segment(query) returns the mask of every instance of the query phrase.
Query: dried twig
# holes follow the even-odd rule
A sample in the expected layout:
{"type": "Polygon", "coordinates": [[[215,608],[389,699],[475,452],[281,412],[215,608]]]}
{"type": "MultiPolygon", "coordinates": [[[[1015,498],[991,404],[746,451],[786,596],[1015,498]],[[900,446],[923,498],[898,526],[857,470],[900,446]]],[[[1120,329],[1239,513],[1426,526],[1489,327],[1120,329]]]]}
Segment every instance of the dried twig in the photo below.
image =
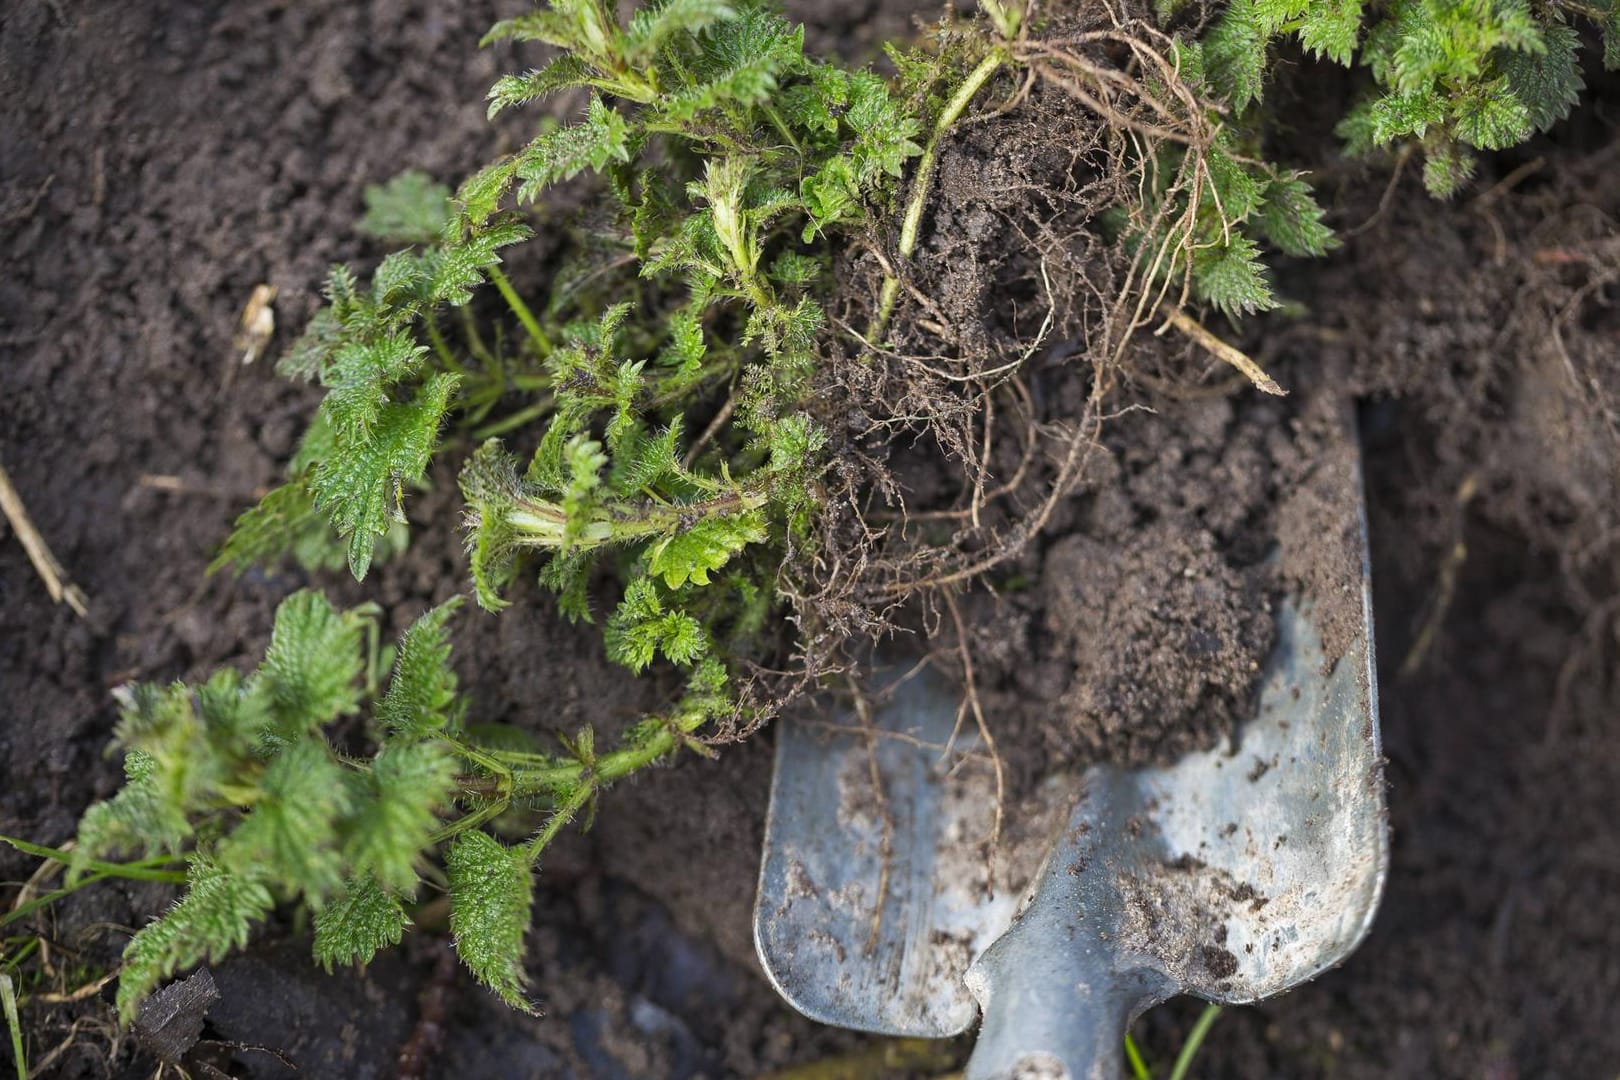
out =
{"type": "Polygon", "coordinates": [[[1286,396],[1287,392],[1245,353],[1224,341],[1188,315],[1183,311],[1176,311],[1168,320],[1170,325],[1221,360],[1231,365],[1244,374],[1257,388],[1266,393],[1278,396],[1286,396]]]}
{"type": "Polygon", "coordinates": [[[81,617],[88,617],[87,599],[82,591],[68,580],[65,572],[32,522],[4,467],[0,465],[0,508],[16,534],[54,603],[66,603],[81,617]]]}

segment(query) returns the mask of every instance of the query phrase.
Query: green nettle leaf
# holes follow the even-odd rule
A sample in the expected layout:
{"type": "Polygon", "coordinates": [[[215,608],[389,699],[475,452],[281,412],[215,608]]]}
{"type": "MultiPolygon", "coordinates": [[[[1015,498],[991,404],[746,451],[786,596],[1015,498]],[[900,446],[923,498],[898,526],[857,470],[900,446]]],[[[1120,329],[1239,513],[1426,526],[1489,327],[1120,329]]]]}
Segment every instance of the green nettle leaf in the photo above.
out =
{"type": "MultiPolygon", "coordinates": [[[[230,535],[208,568],[211,574],[232,566],[238,575],[253,565],[269,565],[298,552],[306,539],[312,535],[323,538],[331,536],[324,517],[317,508],[306,478],[300,477],[268,492],[260,501],[237,518],[230,535]]],[[[338,548],[338,563],[343,563],[342,551],[338,548]]]]}
{"type": "Polygon", "coordinates": [[[573,55],[565,55],[555,59],[543,68],[530,71],[520,75],[505,75],[494,84],[488,94],[488,116],[492,119],[506,108],[522,106],[568,88],[585,85],[591,81],[591,67],[573,55]]]}
{"type": "Polygon", "coordinates": [[[86,811],[79,825],[72,869],[75,879],[86,870],[83,862],[117,852],[140,852],[147,855],[159,850],[177,851],[193,832],[182,809],[165,799],[155,783],[157,763],[151,755],[139,749],[131,749],[124,760],[125,785],[113,798],[96,803],[86,811]]]}
{"type": "Polygon", "coordinates": [[[318,464],[311,482],[317,501],[342,536],[348,538],[350,570],[357,579],[363,579],[370,565],[377,540],[387,532],[393,520],[403,520],[403,494],[406,483],[420,483],[436,444],[451,393],[459,380],[455,374],[439,373],[432,375],[410,401],[381,406],[364,438],[345,446],[318,464]]]}
{"type": "Polygon", "coordinates": [[[1515,145],[1529,137],[1533,130],[1529,108],[1513,92],[1506,78],[1499,78],[1475,87],[1455,103],[1455,129],[1459,140],[1475,147],[1488,150],[1501,149],[1515,145]]]}
{"type": "Polygon", "coordinates": [[[1498,62],[1513,95],[1524,104],[1530,125],[1537,130],[1546,130],[1564,118],[1578,101],[1584,86],[1578,55],[1580,36],[1574,28],[1564,24],[1553,24],[1544,28],[1545,51],[1509,52],[1498,62]]]}
{"type": "Polygon", "coordinates": [[[344,894],[322,909],[314,919],[313,958],[329,972],[337,965],[353,964],[363,966],[369,963],[376,953],[401,941],[409,920],[398,899],[388,893],[370,876],[362,876],[349,882],[344,894]]]}
{"type": "Polygon", "coordinates": [[[525,976],[523,967],[524,937],[529,924],[532,899],[532,877],[526,856],[520,849],[509,849],[479,830],[464,831],[453,841],[446,858],[451,904],[451,926],[458,955],[475,977],[515,1009],[534,1012],[523,991],[525,976]]]}
{"type": "Polygon", "coordinates": [[[1258,246],[1248,237],[1234,233],[1229,243],[1199,250],[1193,260],[1193,289],[1198,298],[1233,316],[1274,309],[1278,303],[1266,278],[1265,268],[1259,257],[1258,246]]]}
{"type": "Polygon", "coordinates": [[[682,611],[667,609],[656,578],[644,577],[633,582],[605,628],[605,639],[610,659],[636,672],[643,670],[661,653],[670,661],[682,666],[689,666],[707,653],[710,645],[707,633],[696,619],[682,611]]]}
{"type": "Polygon", "coordinates": [[[1380,147],[1405,136],[1423,137],[1430,127],[1439,127],[1446,120],[1446,103],[1439,93],[1432,90],[1403,95],[1392,94],[1376,99],[1371,108],[1371,141],[1380,147]]]}
{"type": "Polygon", "coordinates": [[[733,5],[722,0],[666,0],[662,3],[649,3],[639,8],[632,17],[626,33],[626,52],[633,57],[650,59],[680,34],[696,34],[721,21],[735,18],[736,11],[733,5]]]}
{"type": "Polygon", "coordinates": [[[463,601],[455,597],[424,614],[409,627],[401,639],[390,684],[375,711],[379,722],[391,733],[422,737],[459,725],[458,679],[450,665],[451,646],[447,629],[447,621],[463,601]]]}
{"type": "Polygon", "coordinates": [[[262,778],[259,794],[240,825],[220,844],[219,862],[231,872],[241,874],[262,873],[301,892],[305,901],[317,909],[342,883],[342,861],[337,844],[338,823],[351,804],[344,772],[320,735],[307,735],[287,745],[271,761],[262,778]]]}
{"type": "Polygon", "coordinates": [[[366,212],[359,225],[361,231],[387,241],[414,244],[432,244],[437,240],[451,218],[450,190],[423,172],[412,170],[400,174],[384,184],[368,186],[365,192],[366,212]]]}
{"type": "Polygon", "coordinates": [[[116,737],[117,743],[128,749],[141,751],[146,757],[140,762],[142,786],[148,788],[168,813],[183,813],[205,802],[229,766],[222,752],[209,740],[190,687],[180,684],[163,687],[141,684],[119,692],[122,707],[116,737]]]}
{"type": "Polygon", "coordinates": [[[1238,111],[1262,98],[1269,37],[1255,0],[1234,0],[1203,39],[1203,48],[1206,71],[1216,91],[1238,111]]]}
{"type": "Polygon", "coordinates": [[[1209,206],[1217,208],[1225,221],[1237,223],[1246,220],[1260,204],[1264,188],[1262,180],[1252,175],[1244,165],[1234,159],[1221,147],[1215,145],[1207,154],[1206,161],[1211,181],[1208,197],[1209,206]]]}
{"type": "Polygon", "coordinates": [[[1358,57],[1378,86],[1378,93],[1350,110],[1336,127],[1352,155],[1399,142],[1423,149],[1425,185],[1435,195],[1450,195],[1471,179],[1475,162],[1469,147],[1493,151],[1516,145],[1563,119],[1578,100],[1584,85],[1579,56],[1580,32],[1565,21],[1577,12],[1595,22],[1604,35],[1606,58],[1616,49],[1617,7],[1613,0],[1603,0],[1594,7],[1536,6],[1525,0],[1398,0],[1386,5],[1368,5],[1365,0],[1234,0],[1203,38],[1202,49],[1210,84],[1239,112],[1260,96],[1267,67],[1266,46],[1276,34],[1293,34],[1307,51],[1348,67],[1358,57]]]}
{"type": "Polygon", "coordinates": [[[1455,143],[1445,143],[1430,148],[1426,151],[1423,174],[1425,188],[1437,198],[1449,198],[1472,179],[1476,165],[1476,158],[1467,148],[1455,143]]]}
{"type": "Polygon", "coordinates": [[[346,343],[335,351],[331,364],[322,377],[328,393],[322,407],[340,440],[362,440],[375,429],[388,399],[387,390],[393,384],[414,374],[428,350],[417,343],[409,331],[396,330],[374,341],[346,343]]]}
{"type": "Polygon", "coordinates": [[[710,573],[721,568],[738,552],[749,544],[764,542],[768,535],[763,514],[757,510],[731,515],[719,515],[703,518],[681,532],[661,539],[652,545],[648,553],[648,570],[662,579],[668,588],[675,589],[689,582],[707,586],[710,573]]]}
{"type": "Polygon", "coordinates": [[[270,644],[257,678],[270,701],[276,723],[288,737],[355,711],[360,699],[359,677],[365,665],[360,643],[364,624],[357,616],[336,612],[322,594],[305,589],[285,599],[277,610],[270,644]]]}
{"type": "Polygon", "coordinates": [[[433,302],[456,307],[469,303],[476,289],[484,284],[492,269],[498,266],[501,260],[498,253],[501,249],[523,241],[532,235],[532,230],[521,221],[507,219],[491,223],[486,222],[475,232],[437,250],[432,267],[434,274],[426,292],[433,302]]]}
{"type": "Polygon", "coordinates": [[[557,181],[570,179],[584,170],[600,171],[613,161],[625,162],[629,160],[629,125],[619,113],[605,105],[600,97],[592,96],[584,122],[540,136],[516,155],[515,176],[522,181],[518,196],[521,201],[532,201],[541,190],[557,181]]]}
{"type": "Polygon", "coordinates": [[[246,946],[253,924],[263,919],[273,905],[271,894],[259,874],[252,870],[226,870],[201,853],[191,857],[187,875],[187,893],[167,912],[136,933],[124,951],[116,1003],[121,1018],[126,1024],[132,1021],[139,1003],[164,979],[199,962],[218,960],[231,950],[246,946]]]}
{"type": "Polygon", "coordinates": [[[499,594],[510,582],[516,569],[520,536],[512,517],[519,486],[516,459],[503,448],[498,439],[485,441],[464,466],[458,480],[473,524],[467,540],[477,602],[487,611],[500,611],[509,605],[499,594]]]}
{"type": "Polygon", "coordinates": [[[1309,185],[1297,176],[1281,176],[1270,181],[1265,188],[1259,213],[1255,224],[1262,238],[1286,254],[1295,257],[1319,257],[1339,244],[1331,229],[1322,222],[1323,210],[1313,196],[1309,185]]]}
{"type": "MultiPolygon", "coordinates": [[[[284,378],[308,381],[315,379],[331,354],[342,340],[344,327],[341,319],[334,307],[328,306],[321,309],[315,314],[300,335],[277,362],[276,371],[284,378]]],[[[334,275],[350,273],[345,266],[333,270],[334,275]]]]}
{"type": "Polygon", "coordinates": [[[1363,14],[1363,0],[1315,0],[1301,18],[1298,29],[1301,44],[1315,55],[1324,56],[1336,63],[1346,66],[1350,64],[1359,38],[1363,14]]]}
{"type": "Polygon", "coordinates": [[[382,886],[399,895],[413,895],[417,882],[417,866],[432,845],[432,838],[440,823],[439,811],[450,804],[456,772],[455,760],[441,744],[433,742],[393,742],[386,743],[375,759],[351,825],[351,833],[344,849],[345,862],[353,869],[372,874],[382,886]]]}
{"type": "Polygon", "coordinates": [[[728,106],[747,106],[763,102],[778,88],[778,74],[790,71],[802,62],[803,29],[753,6],[738,13],[737,17],[717,24],[709,30],[706,45],[694,67],[692,84],[660,96],[656,104],[660,121],[688,125],[705,112],[728,106]]]}

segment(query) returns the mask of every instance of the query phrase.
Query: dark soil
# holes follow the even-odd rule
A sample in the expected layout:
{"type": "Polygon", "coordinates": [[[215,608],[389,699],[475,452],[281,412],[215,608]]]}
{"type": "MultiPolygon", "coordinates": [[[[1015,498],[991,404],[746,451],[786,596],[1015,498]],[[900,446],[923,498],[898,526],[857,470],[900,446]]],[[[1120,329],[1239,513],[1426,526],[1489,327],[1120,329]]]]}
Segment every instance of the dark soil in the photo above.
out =
{"type": "MultiPolygon", "coordinates": [[[[1309,314],[1261,321],[1242,344],[1299,396],[1278,407],[1247,392],[1125,416],[1107,437],[1120,494],[1075,501],[1027,583],[1034,590],[1063,573],[1174,597],[1182,652],[1212,649],[1203,686],[1150,651],[1135,658],[1166,674],[1140,707],[1192,692],[1237,709],[1245,659],[1266,647],[1247,601],[1268,590],[1264,539],[1290,527],[1272,497],[1301,476],[1286,418],[1308,415],[1312,371],[1327,370],[1362,394],[1394,854],[1389,889],[1374,934],[1344,968],[1273,1003],[1222,1019],[1196,1070],[1207,1077],[1605,1077],[1620,1068],[1620,896],[1612,804],[1620,779],[1615,480],[1620,242],[1615,94],[1605,91],[1578,122],[1481,179],[1482,198],[1445,207],[1424,200],[1409,175],[1386,212],[1327,263],[1286,268],[1284,285],[1309,314]],[[1178,578],[1148,557],[1143,537],[1176,547],[1178,578]],[[1153,479],[1179,467],[1189,479],[1172,496],[1153,479]],[[1544,163],[1505,188],[1490,185],[1539,155],[1544,163]]],[[[107,691],[128,679],[188,677],[260,652],[276,601],[306,581],[294,573],[204,582],[202,571],[234,514],[278,474],[312,401],[261,366],[231,372],[234,323],[254,284],[278,285],[279,342],[309,314],[326,264],[366,250],[352,232],[363,186],[413,165],[450,180],[513,134],[483,124],[482,90],[513,58],[472,48],[496,11],[401,2],[204,5],[66,5],[20,0],[0,19],[0,459],[62,562],[92,598],[89,621],[49,603],[14,538],[0,531],[0,833],[59,843],[119,773],[102,752],[116,716],[107,691]],[[179,491],[143,484],[146,475],[179,477],[179,491]]],[[[747,928],[768,779],[769,746],[756,739],[707,762],[695,757],[614,790],[594,831],[558,842],[541,873],[530,972],[547,1016],[531,1020],[497,1007],[460,974],[445,984],[431,931],[363,975],[321,975],[297,926],[282,926],[213,972],[221,995],[204,1031],[211,1060],[241,1075],[302,1076],[392,1076],[407,1045],[430,1052],[424,1075],[645,1076],[744,1075],[853,1048],[860,1038],[810,1025],[778,1003],[753,964],[747,928]]],[[[531,594],[500,616],[458,621],[459,661],[480,715],[550,732],[634,717],[645,699],[531,594]]],[[[377,599],[394,629],[465,584],[448,473],[411,510],[422,526],[411,551],[356,588],[336,576],[316,582],[350,600],[377,599]]],[[[164,886],[104,885],[78,893],[40,921],[57,981],[70,989],[114,959],[127,931],[167,901],[164,886]]],[[[52,1076],[152,1075],[156,1061],[110,1030],[105,999],[27,1010],[28,1054],[52,1076]]],[[[1008,573],[1001,601],[973,598],[968,622],[989,631],[1013,617],[1019,640],[1105,671],[1118,654],[1089,657],[1031,612],[1008,573]]],[[[895,5],[850,5],[810,17],[825,41],[870,42],[904,29],[895,5]]],[[[1349,169],[1327,178],[1342,228],[1373,216],[1386,175],[1349,169]]],[[[1076,715],[1117,701],[1127,687],[1077,683],[1061,671],[1038,691],[1076,715]]],[[[1148,1018],[1138,1035],[1162,1063],[1196,1010],[1176,1004],[1148,1018]]],[[[1052,608],[1093,618],[1096,589],[1054,592],[1052,608]]],[[[0,879],[21,881],[36,863],[0,850],[0,879]]],[[[1206,362],[1178,352],[1147,370],[1206,362]]],[[[1088,749],[1082,728],[1054,750],[1088,749]]]]}

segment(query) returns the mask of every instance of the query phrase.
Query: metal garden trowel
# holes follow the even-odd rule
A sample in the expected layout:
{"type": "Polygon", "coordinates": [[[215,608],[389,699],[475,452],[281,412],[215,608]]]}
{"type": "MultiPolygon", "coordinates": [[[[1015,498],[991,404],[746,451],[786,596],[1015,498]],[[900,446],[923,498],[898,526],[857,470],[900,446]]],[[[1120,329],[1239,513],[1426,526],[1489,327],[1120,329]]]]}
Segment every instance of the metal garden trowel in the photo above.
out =
{"type": "Polygon", "coordinates": [[[1189,755],[1171,766],[1137,770],[1093,766],[1080,777],[1050,779],[1029,812],[1006,822],[999,845],[989,851],[996,793],[989,761],[958,722],[959,694],[927,671],[894,676],[865,723],[854,715],[788,719],[781,725],[755,921],[756,943],[765,971],[787,1000],[814,1020],[873,1032],[918,1037],[954,1036],[984,1018],[967,1078],[1027,1077],[1116,1080],[1123,1034],[1133,1017],[1181,991],[1221,1003],[1247,1003],[1282,992],[1344,960],[1368,931],[1386,876],[1387,842],[1359,470],[1351,449],[1321,482],[1338,487],[1334,528],[1291,531],[1345,548],[1341,571],[1309,577],[1316,592],[1287,599],[1277,613],[1278,639],[1264,674],[1257,715],[1214,750],[1189,755]]]}

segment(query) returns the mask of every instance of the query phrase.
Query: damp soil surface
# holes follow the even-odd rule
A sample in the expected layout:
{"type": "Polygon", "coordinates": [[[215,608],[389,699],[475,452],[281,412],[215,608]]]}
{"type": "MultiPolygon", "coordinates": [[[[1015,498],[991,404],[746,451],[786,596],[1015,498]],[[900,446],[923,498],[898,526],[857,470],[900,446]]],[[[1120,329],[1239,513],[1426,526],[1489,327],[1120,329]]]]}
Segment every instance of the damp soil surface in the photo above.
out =
{"type": "MultiPolygon", "coordinates": [[[[1255,604],[1314,571],[1266,562],[1275,538],[1312,530],[1309,500],[1287,511],[1288,494],[1310,489],[1315,388],[1330,377],[1361,399],[1393,851],[1388,891],[1372,936],[1342,969],[1273,1003],[1223,1017],[1199,1060],[1198,1075],[1217,1077],[1518,1077],[1611,1075],[1620,1061],[1620,851],[1610,809],[1620,778],[1615,482],[1620,379],[1619,95],[1605,87],[1577,121],[1513,159],[1489,163],[1472,195],[1446,207],[1425,200],[1408,174],[1380,213],[1387,172],[1342,165],[1323,177],[1336,225],[1358,231],[1330,262],[1284,266],[1280,283],[1304,313],[1255,322],[1239,342],[1296,394],[1279,405],[1240,387],[1189,402],[1137,388],[1154,413],[1127,413],[1108,429],[1098,474],[994,593],[970,593],[963,614],[983,642],[991,710],[1037,700],[1073,718],[1196,699],[1208,706],[1174,730],[1203,741],[1240,709],[1270,633],[1255,604]],[[1072,632],[1076,619],[1136,628],[1101,640],[1072,632]],[[1159,674],[1146,683],[1109,680],[1122,663],[1159,674]],[[1156,611],[1106,598],[1134,592],[1164,606],[1156,611]]],[[[103,751],[116,718],[109,689],[128,680],[191,677],[261,652],[277,600],[306,583],[381,603],[390,631],[465,585],[449,473],[411,506],[417,542],[361,587],[289,573],[206,580],[202,571],[237,511],[276,478],[313,403],[308,391],[234,362],[234,323],[256,284],[276,285],[280,341],[312,311],[327,263],[371,252],[353,230],[363,188],[409,165],[448,180],[524,133],[483,123],[482,91],[515,57],[473,48],[480,32],[516,4],[445,6],[397,0],[120,5],[19,0],[0,13],[0,461],[91,608],[86,620],[49,602],[9,529],[0,537],[0,832],[58,844],[119,775],[103,751]]],[[[545,1016],[509,1014],[449,968],[433,921],[365,974],[323,975],[309,964],[303,927],[280,923],[211,973],[220,999],[208,1009],[193,1075],[288,1076],[737,1076],[862,1050],[863,1038],[810,1024],[776,1001],[754,963],[747,929],[769,778],[769,736],[620,785],[592,832],[559,840],[540,875],[530,973],[545,1016]]],[[[480,715],[550,733],[631,721],[648,702],[534,593],[500,616],[458,621],[458,660],[480,715]]],[[[107,884],[84,890],[34,920],[55,985],[70,990],[113,961],[130,931],[170,899],[163,885],[107,884]]],[[[24,1010],[28,1056],[46,1077],[151,1076],[158,1060],[109,1026],[108,991],[24,1010]]],[[[857,55],[907,27],[899,4],[799,4],[815,39],[857,55]]],[[[1197,1008],[1175,1003],[1144,1020],[1138,1040],[1168,1060],[1197,1008]]],[[[1095,751],[1098,729],[1075,723],[1031,729],[1043,755],[1095,751]]],[[[0,850],[0,881],[21,882],[36,863],[0,850]]],[[[1175,743],[1145,736],[1127,754],[1159,755],[1175,743]]],[[[1021,325],[1040,326],[1039,292],[1021,325]]]]}

